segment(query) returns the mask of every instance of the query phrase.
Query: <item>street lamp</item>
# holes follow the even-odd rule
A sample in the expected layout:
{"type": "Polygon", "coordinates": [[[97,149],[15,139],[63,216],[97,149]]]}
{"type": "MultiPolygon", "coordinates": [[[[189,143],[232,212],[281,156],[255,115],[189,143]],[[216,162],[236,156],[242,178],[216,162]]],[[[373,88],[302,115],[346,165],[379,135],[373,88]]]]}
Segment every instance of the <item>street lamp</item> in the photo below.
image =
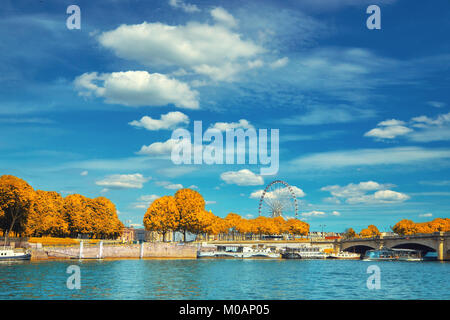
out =
{"type": "Polygon", "coordinates": [[[322,238],[324,238],[324,227],[326,227],[326,225],[320,225],[318,226],[322,227],[322,238]]]}

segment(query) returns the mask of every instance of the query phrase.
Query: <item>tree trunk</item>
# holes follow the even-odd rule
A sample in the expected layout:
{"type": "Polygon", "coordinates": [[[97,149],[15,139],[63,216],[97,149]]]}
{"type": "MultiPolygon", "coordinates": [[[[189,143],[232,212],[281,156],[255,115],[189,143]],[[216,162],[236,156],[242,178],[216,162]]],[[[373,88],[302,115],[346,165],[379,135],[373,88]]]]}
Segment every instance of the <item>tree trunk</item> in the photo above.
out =
{"type": "Polygon", "coordinates": [[[7,231],[5,235],[4,243],[4,247],[6,247],[7,242],[9,235],[9,234],[13,229],[14,226],[17,219],[18,218],[14,215],[12,219],[11,225],[9,229],[7,229],[7,231]]]}

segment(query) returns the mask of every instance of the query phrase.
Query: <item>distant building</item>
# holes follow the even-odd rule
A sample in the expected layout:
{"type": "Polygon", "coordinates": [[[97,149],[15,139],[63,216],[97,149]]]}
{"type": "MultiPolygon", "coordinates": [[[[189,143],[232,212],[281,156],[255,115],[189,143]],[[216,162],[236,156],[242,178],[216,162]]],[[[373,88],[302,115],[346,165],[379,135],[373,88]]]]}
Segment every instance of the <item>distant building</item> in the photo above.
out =
{"type": "Polygon", "coordinates": [[[121,238],[122,242],[133,242],[135,237],[135,229],[131,227],[125,227],[123,230],[123,232],[121,238]]]}
{"type": "MultiPolygon", "coordinates": [[[[163,242],[163,236],[159,233],[155,231],[149,231],[142,228],[136,229],[132,227],[125,227],[121,238],[122,242],[128,242],[126,243],[137,242],[163,242]]],[[[167,232],[165,241],[170,242],[174,240],[173,232],[167,232]]]]}

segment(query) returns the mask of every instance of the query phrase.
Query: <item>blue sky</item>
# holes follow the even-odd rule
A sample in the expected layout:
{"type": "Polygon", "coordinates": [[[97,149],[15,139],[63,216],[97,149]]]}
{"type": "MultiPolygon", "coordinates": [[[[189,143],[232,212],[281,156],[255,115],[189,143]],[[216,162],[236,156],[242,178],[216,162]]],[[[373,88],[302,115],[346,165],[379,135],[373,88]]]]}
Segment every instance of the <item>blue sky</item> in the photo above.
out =
{"type": "Polygon", "coordinates": [[[343,231],[347,227],[362,228],[375,223],[383,232],[402,218],[425,221],[438,217],[450,217],[450,84],[449,80],[450,46],[447,35],[450,30],[450,7],[447,1],[357,1],[245,1],[152,1],[46,1],[29,3],[24,1],[2,1],[0,18],[0,173],[16,175],[28,181],[37,189],[60,191],[63,195],[79,193],[92,197],[106,196],[116,204],[122,221],[140,225],[147,206],[155,197],[173,194],[179,186],[197,188],[207,201],[207,208],[222,217],[231,211],[249,217],[258,215],[258,199],[254,196],[272,180],[281,179],[298,188],[300,218],[310,223],[313,230],[343,231]],[[280,130],[280,169],[276,176],[259,176],[259,165],[173,165],[166,151],[173,128],[182,127],[192,131],[194,121],[200,120],[205,128],[217,125],[280,130]],[[366,26],[368,4],[377,4],[381,9],[381,30],[369,30],[366,26]],[[81,30],[68,30],[66,8],[75,3],[81,8],[81,30]]]}

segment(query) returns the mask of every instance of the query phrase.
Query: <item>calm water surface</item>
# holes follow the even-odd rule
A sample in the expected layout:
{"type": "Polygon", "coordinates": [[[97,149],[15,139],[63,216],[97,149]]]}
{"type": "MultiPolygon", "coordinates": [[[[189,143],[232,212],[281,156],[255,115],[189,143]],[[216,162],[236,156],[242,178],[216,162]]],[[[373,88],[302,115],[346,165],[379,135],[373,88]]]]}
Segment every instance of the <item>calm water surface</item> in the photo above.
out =
{"type": "Polygon", "coordinates": [[[7,262],[0,263],[0,299],[450,299],[450,263],[432,262],[378,262],[322,260],[220,260],[207,259],[203,260],[143,260],[77,261],[7,262]],[[81,290],[69,290],[66,286],[67,277],[66,268],[73,264],[79,265],[81,269],[81,290]],[[381,290],[367,290],[366,282],[370,274],[366,274],[368,266],[374,264],[381,268],[381,290]]]}

